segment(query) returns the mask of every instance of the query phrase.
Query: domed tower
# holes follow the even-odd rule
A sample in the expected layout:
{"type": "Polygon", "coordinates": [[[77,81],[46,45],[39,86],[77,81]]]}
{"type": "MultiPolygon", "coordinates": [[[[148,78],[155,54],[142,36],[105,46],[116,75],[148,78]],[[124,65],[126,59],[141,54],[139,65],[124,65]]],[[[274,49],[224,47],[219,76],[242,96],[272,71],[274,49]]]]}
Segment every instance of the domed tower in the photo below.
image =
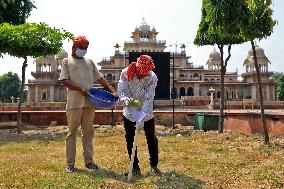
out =
{"type": "Polygon", "coordinates": [[[68,53],[65,51],[60,51],[56,56],[54,55],[50,55],[36,58],[35,62],[36,64],[36,70],[35,72],[31,72],[31,75],[36,79],[32,80],[29,80],[27,85],[28,87],[28,102],[39,102],[62,101],[66,101],[66,90],[63,86],[58,80],[60,74],[62,61],[63,59],[68,57],[68,53]]]}
{"type": "Polygon", "coordinates": [[[60,52],[55,56],[57,68],[60,72],[61,70],[61,68],[63,59],[68,57],[68,53],[65,51],[63,50],[60,52]]]}
{"type": "Polygon", "coordinates": [[[206,64],[208,65],[208,69],[211,70],[220,70],[221,64],[221,57],[220,53],[215,50],[215,47],[214,50],[209,54],[209,58],[206,64]]]}
{"type": "MultiPolygon", "coordinates": [[[[274,100],[274,95],[275,97],[274,90],[274,81],[272,78],[273,72],[268,71],[268,64],[270,64],[269,60],[266,56],[263,48],[262,48],[257,45],[255,47],[257,59],[260,71],[260,75],[262,84],[263,92],[263,96],[265,100],[274,100]]],[[[248,92],[248,94],[251,94],[252,99],[259,99],[258,85],[257,80],[257,72],[256,74],[254,59],[253,55],[253,51],[251,48],[248,52],[246,59],[245,59],[243,64],[246,68],[246,72],[242,74],[241,75],[246,83],[249,83],[248,92]]]]}
{"type": "Polygon", "coordinates": [[[157,40],[157,35],[158,33],[154,27],[151,30],[151,27],[146,23],[144,17],[140,26],[135,28],[134,32],[132,32],[131,38],[134,40],[130,41],[125,41],[123,50],[127,52],[164,52],[166,41],[161,41],[157,40]]]}

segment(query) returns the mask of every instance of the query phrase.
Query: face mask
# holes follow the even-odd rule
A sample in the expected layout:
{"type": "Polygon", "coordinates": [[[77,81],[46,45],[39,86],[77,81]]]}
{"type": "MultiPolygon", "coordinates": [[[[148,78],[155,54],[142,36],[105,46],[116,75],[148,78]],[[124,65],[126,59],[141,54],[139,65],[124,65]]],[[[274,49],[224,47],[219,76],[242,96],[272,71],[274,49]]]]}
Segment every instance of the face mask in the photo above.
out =
{"type": "Polygon", "coordinates": [[[87,52],[87,50],[84,50],[77,48],[75,52],[76,56],[80,58],[84,57],[87,52]]]}

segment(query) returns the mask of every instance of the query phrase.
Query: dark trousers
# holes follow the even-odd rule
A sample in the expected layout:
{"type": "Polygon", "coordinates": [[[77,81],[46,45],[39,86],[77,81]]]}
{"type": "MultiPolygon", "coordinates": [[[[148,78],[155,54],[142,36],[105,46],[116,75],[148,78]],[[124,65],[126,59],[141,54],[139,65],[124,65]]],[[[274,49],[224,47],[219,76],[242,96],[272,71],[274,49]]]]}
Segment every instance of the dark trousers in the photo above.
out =
{"type": "MultiPolygon", "coordinates": [[[[158,162],[158,140],[155,134],[155,130],[154,119],[153,117],[152,119],[145,122],[144,125],[144,130],[146,137],[150,158],[149,158],[151,167],[152,166],[157,166],[158,162]]],[[[125,117],[123,116],[124,125],[125,131],[125,136],[127,144],[127,148],[129,157],[131,159],[132,150],[135,132],[135,122],[132,122],[125,117]]],[[[139,169],[139,161],[137,155],[137,148],[136,148],[133,166],[133,169],[139,169]]]]}

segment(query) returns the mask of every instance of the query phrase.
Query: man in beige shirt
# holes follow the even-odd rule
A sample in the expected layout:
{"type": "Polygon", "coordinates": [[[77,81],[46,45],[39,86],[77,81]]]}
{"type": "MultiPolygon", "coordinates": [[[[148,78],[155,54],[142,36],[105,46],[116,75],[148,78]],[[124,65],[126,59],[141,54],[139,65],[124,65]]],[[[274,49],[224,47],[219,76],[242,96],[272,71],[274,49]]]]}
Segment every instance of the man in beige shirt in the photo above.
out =
{"type": "Polygon", "coordinates": [[[88,46],[90,42],[83,36],[78,36],[73,40],[72,53],[72,57],[67,58],[63,59],[61,72],[59,80],[62,80],[64,85],[67,87],[67,102],[66,111],[68,126],[68,133],[66,139],[66,151],[67,165],[66,172],[75,172],[76,140],[76,134],[79,127],[81,125],[82,134],[83,152],[85,166],[89,169],[93,170],[98,169],[98,166],[94,163],[93,158],[93,147],[92,142],[94,134],[93,126],[93,122],[95,110],[94,106],[90,103],[88,95],[88,89],[92,87],[94,82],[98,82],[108,91],[117,96],[116,92],[112,89],[107,80],[103,78],[101,74],[92,60],[84,57],[87,51],[88,46]]]}

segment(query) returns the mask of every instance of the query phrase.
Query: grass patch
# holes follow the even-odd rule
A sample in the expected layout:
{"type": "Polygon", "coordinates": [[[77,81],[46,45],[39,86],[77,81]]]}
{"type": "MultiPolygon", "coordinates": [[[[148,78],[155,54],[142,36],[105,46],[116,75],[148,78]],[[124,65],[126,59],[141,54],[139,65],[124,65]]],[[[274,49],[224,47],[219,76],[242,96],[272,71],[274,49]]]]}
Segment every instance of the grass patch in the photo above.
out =
{"type": "Polygon", "coordinates": [[[135,179],[133,183],[128,183],[126,178],[123,174],[127,169],[129,163],[126,152],[126,146],[123,128],[119,127],[107,127],[95,129],[94,148],[94,158],[101,168],[97,171],[91,172],[85,169],[82,154],[82,146],[79,136],[77,142],[77,152],[76,161],[77,171],[73,174],[68,174],[64,172],[65,166],[65,144],[64,135],[51,135],[38,137],[36,134],[28,137],[21,136],[21,141],[13,140],[0,141],[0,189],[21,188],[114,188],[161,188],[165,189],[169,188],[191,188],[195,189],[204,188],[283,188],[284,180],[284,151],[283,144],[274,142],[271,146],[263,145],[261,138],[249,137],[237,134],[210,132],[175,131],[165,134],[163,133],[158,135],[159,143],[159,167],[164,173],[161,177],[154,175],[150,172],[149,160],[147,145],[144,133],[140,132],[138,138],[138,154],[143,176],[135,179]]]}

